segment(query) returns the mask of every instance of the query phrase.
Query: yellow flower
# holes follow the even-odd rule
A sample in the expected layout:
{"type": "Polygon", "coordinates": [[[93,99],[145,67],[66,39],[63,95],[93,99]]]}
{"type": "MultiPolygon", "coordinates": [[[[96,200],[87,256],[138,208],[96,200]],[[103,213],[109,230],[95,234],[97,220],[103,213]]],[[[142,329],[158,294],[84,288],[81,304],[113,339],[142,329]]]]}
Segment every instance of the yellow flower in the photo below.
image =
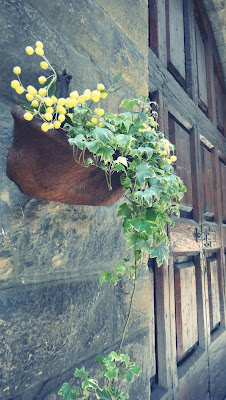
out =
{"type": "Polygon", "coordinates": [[[33,115],[31,113],[27,112],[24,114],[24,119],[30,121],[33,119],[33,115]]]}
{"type": "Polygon", "coordinates": [[[100,95],[101,98],[105,99],[107,97],[108,93],[106,92],[102,92],[100,95]]]}
{"type": "Polygon", "coordinates": [[[48,63],[44,61],[41,61],[40,64],[41,68],[45,70],[46,69],[48,68],[48,63]]]}
{"type": "Polygon", "coordinates": [[[94,90],[92,93],[91,99],[95,102],[98,102],[100,98],[100,92],[98,90],[94,90]]]}
{"type": "Polygon", "coordinates": [[[98,114],[97,115],[101,117],[102,116],[103,116],[105,112],[104,109],[101,108],[98,110],[98,114]]]}
{"type": "Polygon", "coordinates": [[[41,48],[43,48],[43,43],[40,41],[36,41],[36,47],[41,48]]]}
{"type": "Polygon", "coordinates": [[[84,92],[84,94],[88,94],[91,95],[91,91],[88,89],[87,88],[84,92]]]}
{"type": "Polygon", "coordinates": [[[47,107],[46,110],[47,113],[49,113],[53,114],[54,110],[53,107],[47,107]]]}
{"type": "Polygon", "coordinates": [[[39,104],[37,100],[33,100],[31,104],[33,107],[38,107],[39,104]]]}
{"type": "Polygon", "coordinates": [[[84,103],[85,102],[85,98],[83,96],[79,96],[78,101],[80,103],[84,103]]]}
{"type": "Polygon", "coordinates": [[[73,115],[72,113],[68,113],[67,115],[72,121],[73,115]]]}
{"type": "Polygon", "coordinates": [[[57,97],[53,95],[52,97],[51,95],[51,99],[54,105],[55,104],[57,103],[57,97]]]}
{"type": "Polygon", "coordinates": [[[160,168],[163,169],[164,168],[164,164],[160,164],[160,168]]]}
{"type": "Polygon", "coordinates": [[[27,88],[28,93],[32,95],[32,96],[36,96],[37,92],[37,90],[31,85],[30,84],[27,88]]]}
{"type": "Polygon", "coordinates": [[[99,122],[98,126],[99,124],[99,127],[103,128],[105,125],[101,122],[99,122]]]}
{"type": "Polygon", "coordinates": [[[170,157],[170,159],[173,163],[174,162],[177,160],[177,157],[173,155],[173,156],[170,157]]]}
{"type": "Polygon", "coordinates": [[[13,68],[13,72],[17,75],[19,75],[21,72],[21,68],[17,66],[13,68]]]}
{"type": "Polygon", "coordinates": [[[27,92],[26,97],[28,101],[32,101],[34,98],[29,92],[28,94],[27,92]]]}
{"type": "Polygon", "coordinates": [[[88,120],[86,123],[86,126],[90,126],[91,124],[90,120],[89,122],[88,120]]]}
{"type": "Polygon", "coordinates": [[[70,93],[70,98],[73,99],[77,99],[79,95],[77,91],[74,91],[70,93]]]}
{"type": "Polygon", "coordinates": [[[52,119],[52,114],[48,112],[47,111],[44,115],[44,117],[47,121],[51,121],[52,119]]]}
{"type": "Polygon", "coordinates": [[[76,99],[71,99],[71,105],[72,107],[76,107],[78,103],[76,99]]]}
{"type": "Polygon", "coordinates": [[[27,46],[25,50],[28,55],[32,55],[34,53],[34,49],[30,46],[27,46]]]}
{"type": "Polygon", "coordinates": [[[11,87],[14,89],[18,88],[20,86],[20,82],[18,80],[15,80],[11,81],[11,87]]]}
{"type": "Polygon", "coordinates": [[[73,100],[69,98],[66,99],[66,104],[65,104],[67,108],[71,108],[72,106],[72,102],[73,100]]]}
{"type": "Polygon", "coordinates": [[[166,150],[164,150],[163,153],[163,155],[168,155],[168,151],[166,150]]]}
{"type": "Polygon", "coordinates": [[[168,159],[166,160],[168,164],[171,164],[172,162],[172,160],[170,159],[168,159]]]}
{"type": "Polygon", "coordinates": [[[66,99],[64,98],[59,98],[58,100],[58,104],[62,106],[64,106],[66,102],[66,99]]]}
{"type": "Polygon", "coordinates": [[[44,55],[44,52],[42,48],[38,47],[36,47],[35,52],[37,55],[42,56],[44,55]]]}
{"type": "Polygon", "coordinates": [[[46,89],[44,88],[40,88],[38,94],[39,92],[40,96],[43,96],[41,97],[45,96],[46,92],[46,89]]]}
{"type": "Polygon", "coordinates": [[[60,105],[57,106],[57,111],[61,114],[66,114],[66,111],[64,107],[60,105]]]}
{"type": "Polygon", "coordinates": [[[91,123],[95,125],[98,123],[98,119],[94,117],[91,119],[91,123]]]}
{"type": "Polygon", "coordinates": [[[38,80],[40,84],[44,84],[46,82],[46,78],[44,76],[40,76],[38,79],[38,80]]]}
{"type": "Polygon", "coordinates": [[[21,86],[18,87],[14,90],[19,94],[25,93],[24,92],[24,88],[21,86]]]}
{"type": "Polygon", "coordinates": [[[105,86],[102,84],[98,84],[97,87],[98,91],[101,91],[105,89],[105,86]]]}
{"type": "Polygon", "coordinates": [[[53,124],[55,129],[59,129],[61,125],[60,121],[54,121],[54,123],[53,124]]]}
{"type": "Polygon", "coordinates": [[[45,122],[41,125],[41,129],[45,132],[47,132],[49,129],[49,124],[46,122],[45,122]]]}
{"type": "Polygon", "coordinates": [[[65,118],[65,115],[61,114],[58,116],[58,119],[61,123],[64,122],[65,118]]]}
{"type": "Polygon", "coordinates": [[[53,103],[51,98],[50,97],[46,97],[44,100],[46,105],[49,106],[53,105],[51,104],[53,103]]]}
{"type": "Polygon", "coordinates": [[[86,100],[84,101],[90,100],[91,96],[92,95],[87,92],[86,94],[84,91],[83,98],[86,100]]]}

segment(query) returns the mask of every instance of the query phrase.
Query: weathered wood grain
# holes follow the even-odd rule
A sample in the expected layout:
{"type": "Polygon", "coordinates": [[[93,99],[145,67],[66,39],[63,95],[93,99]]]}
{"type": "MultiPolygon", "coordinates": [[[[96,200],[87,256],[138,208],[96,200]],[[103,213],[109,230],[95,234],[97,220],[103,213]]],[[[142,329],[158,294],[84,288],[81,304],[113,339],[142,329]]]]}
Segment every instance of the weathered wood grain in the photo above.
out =
{"type": "Polygon", "coordinates": [[[220,305],[219,292],[218,271],[218,264],[216,259],[207,259],[207,269],[208,281],[209,303],[210,325],[210,329],[212,330],[220,321],[220,305]]]}

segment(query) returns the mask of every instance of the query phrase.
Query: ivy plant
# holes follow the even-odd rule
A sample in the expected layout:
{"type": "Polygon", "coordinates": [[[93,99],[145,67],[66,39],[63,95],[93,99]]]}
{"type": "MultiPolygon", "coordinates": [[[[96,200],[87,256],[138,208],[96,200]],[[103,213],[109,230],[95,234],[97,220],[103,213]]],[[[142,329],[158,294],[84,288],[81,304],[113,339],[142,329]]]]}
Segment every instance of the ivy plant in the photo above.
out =
{"type": "Polygon", "coordinates": [[[107,90],[102,83],[98,84],[96,89],[92,91],[87,88],[81,96],[77,91],[71,92],[68,98],[60,98],[56,91],[56,84],[57,74],[44,54],[43,45],[39,40],[34,51],[31,46],[27,46],[26,51],[29,56],[35,53],[43,59],[40,63],[41,68],[45,70],[51,70],[51,76],[40,76],[38,80],[41,87],[37,89],[30,85],[25,89],[20,79],[21,68],[17,66],[13,70],[17,76],[17,80],[12,80],[11,85],[18,94],[26,93],[26,99],[31,103],[26,107],[25,119],[31,121],[35,115],[42,119],[42,129],[45,133],[50,129],[64,127],[68,132],[68,139],[72,149],[75,162],[81,164],[87,168],[93,164],[104,171],[109,190],[112,190],[112,174],[120,174],[121,184],[124,190],[125,202],[120,205],[117,216],[122,219],[126,249],[131,251],[131,258],[125,258],[119,263],[115,265],[112,271],[104,271],[100,279],[101,284],[108,283],[113,287],[123,280],[130,280],[132,284],[130,304],[118,350],[107,355],[98,357],[97,362],[103,367],[98,378],[90,377],[84,368],[75,370],[75,378],[81,380],[81,385],[77,388],[71,388],[68,383],[64,383],[58,394],[65,400],[97,398],[104,400],[117,399],[121,400],[129,398],[128,394],[116,389],[115,382],[120,379],[130,384],[134,377],[140,373],[140,368],[130,361],[128,355],[121,352],[130,316],[137,278],[137,271],[143,267],[143,255],[147,254],[156,260],[158,266],[168,262],[168,240],[166,230],[167,224],[174,225],[172,215],[179,216],[179,205],[186,189],[180,178],[174,174],[173,164],[176,160],[174,145],[170,143],[158,129],[158,113],[152,109],[158,105],[151,101],[145,96],[123,100],[120,106],[121,112],[115,114],[105,111],[99,104],[109,95],[118,89],[116,85],[121,76],[121,72],[114,78],[112,86],[107,90]],[[99,379],[105,380],[104,386],[99,383],[99,379]],[[90,157],[84,157],[88,150],[90,157]]]}

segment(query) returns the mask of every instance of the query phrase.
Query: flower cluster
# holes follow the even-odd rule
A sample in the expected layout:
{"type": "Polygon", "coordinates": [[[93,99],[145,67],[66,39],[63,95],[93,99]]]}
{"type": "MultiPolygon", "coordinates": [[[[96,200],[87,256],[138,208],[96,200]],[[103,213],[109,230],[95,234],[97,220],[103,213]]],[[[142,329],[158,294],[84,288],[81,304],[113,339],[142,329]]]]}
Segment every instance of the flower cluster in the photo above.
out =
{"type": "MultiPolygon", "coordinates": [[[[31,55],[35,53],[43,59],[40,63],[40,67],[44,70],[50,69],[52,74],[47,77],[42,75],[38,78],[38,82],[42,86],[38,89],[31,85],[24,87],[20,79],[21,69],[19,66],[14,67],[13,71],[17,76],[17,80],[13,80],[11,83],[11,87],[19,94],[26,93],[26,98],[30,103],[29,111],[24,114],[24,118],[30,122],[35,114],[43,120],[41,127],[44,132],[54,128],[59,129],[66,119],[73,120],[73,114],[79,112],[79,107],[84,107],[85,102],[90,100],[89,108],[91,108],[92,103],[99,103],[101,99],[107,98],[108,92],[103,84],[98,84],[97,89],[92,91],[87,88],[81,96],[76,90],[71,92],[68,98],[60,98],[56,93],[51,94],[53,86],[56,84],[57,76],[56,72],[48,60],[45,56],[42,42],[37,41],[35,50],[32,46],[27,46],[25,50],[28,55],[31,55]]],[[[100,118],[104,115],[105,111],[98,104],[90,118],[90,120],[86,122],[87,126],[94,126],[98,124],[101,126],[101,122],[100,118]]]]}

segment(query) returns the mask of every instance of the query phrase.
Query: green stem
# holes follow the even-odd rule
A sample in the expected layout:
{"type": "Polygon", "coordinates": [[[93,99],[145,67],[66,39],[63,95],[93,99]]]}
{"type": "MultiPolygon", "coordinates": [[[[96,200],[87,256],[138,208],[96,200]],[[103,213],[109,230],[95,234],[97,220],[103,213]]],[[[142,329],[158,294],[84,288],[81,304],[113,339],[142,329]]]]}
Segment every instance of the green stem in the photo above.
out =
{"type": "Polygon", "coordinates": [[[129,321],[131,313],[133,301],[136,285],[136,273],[137,265],[136,254],[135,257],[135,276],[134,276],[132,292],[130,302],[129,309],[126,321],[123,332],[122,337],[118,351],[118,353],[120,353],[124,340],[125,336],[129,321]]]}

